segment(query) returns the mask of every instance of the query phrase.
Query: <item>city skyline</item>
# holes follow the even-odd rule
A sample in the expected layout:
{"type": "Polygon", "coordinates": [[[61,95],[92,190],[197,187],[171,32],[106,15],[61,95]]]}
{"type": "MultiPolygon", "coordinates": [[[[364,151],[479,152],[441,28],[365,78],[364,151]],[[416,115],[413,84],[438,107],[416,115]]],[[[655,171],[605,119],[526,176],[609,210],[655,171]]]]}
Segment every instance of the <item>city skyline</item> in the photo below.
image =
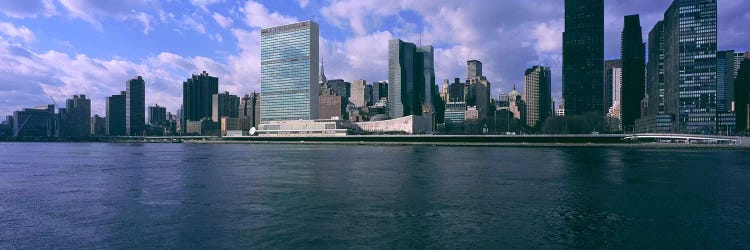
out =
{"type": "MultiPolygon", "coordinates": [[[[221,79],[221,90],[240,95],[259,90],[259,30],[263,25],[310,19],[321,23],[321,58],[325,59],[329,77],[353,81],[360,78],[372,82],[387,79],[387,42],[389,38],[401,38],[410,42],[435,45],[435,66],[436,82],[465,75],[465,61],[476,59],[485,63],[484,75],[493,83],[492,96],[496,96],[501,88],[504,93],[523,81],[523,69],[538,64],[552,67],[553,98],[559,104],[561,83],[561,37],[563,12],[561,3],[535,3],[542,8],[532,9],[526,3],[511,2],[490,10],[510,13],[514,11],[531,13],[526,17],[515,17],[501,25],[472,20],[452,19],[433,24],[427,22],[447,13],[457,3],[433,2],[419,6],[406,2],[387,8],[396,8],[355,18],[341,15],[342,9],[358,7],[358,12],[385,7],[367,2],[338,2],[327,4],[312,1],[304,7],[288,2],[227,2],[206,5],[186,3],[141,3],[125,2],[112,6],[90,1],[44,1],[51,4],[18,4],[25,1],[6,1],[0,5],[0,53],[9,63],[1,66],[8,82],[0,93],[0,110],[5,114],[27,107],[48,103],[50,94],[57,99],[64,99],[76,94],[86,94],[92,101],[92,114],[105,115],[105,97],[118,93],[122,81],[141,74],[147,80],[146,106],[160,103],[174,113],[181,102],[181,82],[187,76],[207,70],[221,79]],[[540,39],[522,36],[491,42],[479,40],[486,35],[502,38],[506,32],[522,29],[540,39]],[[123,34],[146,40],[126,43],[107,43],[121,38],[123,34]],[[87,11],[114,12],[111,16],[88,15],[87,11]],[[66,27],[62,29],[48,22],[62,22],[66,27]],[[171,41],[194,37],[183,44],[171,41]],[[73,69],[59,69],[58,65],[72,65],[73,69]],[[436,34],[445,32],[454,37],[441,37],[436,34]],[[100,41],[95,47],[85,40],[100,41]],[[438,30],[440,24],[446,24],[445,30],[438,30]],[[482,33],[477,31],[492,31],[497,33],[482,33]],[[360,22],[371,19],[376,22],[360,22]]],[[[662,16],[670,1],[655,3],[641,1],[609,2],[605,3],[605,59],[618,58],[623,15],[641,14],[643,28],[650,27],[662,16]]],[[[746,33],[740,27],[748,8],[739,1],[721,1],[719,5],[719,49],[745,51],[748,43],[739,41],[746,33]]],[[[464,12],[481,7],[482,1],[469,1],[452,12],[464,12]]],[[[475,15],[495,18],[484,10],[475,15]]]]}

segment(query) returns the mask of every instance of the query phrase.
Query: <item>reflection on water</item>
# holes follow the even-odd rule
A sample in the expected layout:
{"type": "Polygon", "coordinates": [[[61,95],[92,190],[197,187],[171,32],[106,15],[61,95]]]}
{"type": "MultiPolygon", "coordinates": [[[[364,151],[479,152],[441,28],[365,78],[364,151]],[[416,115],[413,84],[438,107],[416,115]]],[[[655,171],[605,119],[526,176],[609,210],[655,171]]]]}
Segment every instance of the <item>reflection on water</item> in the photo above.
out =
{"type": "Polygon", "coordinates": [[[500,148],[415,146],[393,147],[365,146],[131,144],[41,144],[0,144],[0,226],[0,248],[180,248],[371,248],[695,248],[743,248],[748,242],[749,224],[750,156],[744,151],[690,151],[599,148],[500,148]]]}

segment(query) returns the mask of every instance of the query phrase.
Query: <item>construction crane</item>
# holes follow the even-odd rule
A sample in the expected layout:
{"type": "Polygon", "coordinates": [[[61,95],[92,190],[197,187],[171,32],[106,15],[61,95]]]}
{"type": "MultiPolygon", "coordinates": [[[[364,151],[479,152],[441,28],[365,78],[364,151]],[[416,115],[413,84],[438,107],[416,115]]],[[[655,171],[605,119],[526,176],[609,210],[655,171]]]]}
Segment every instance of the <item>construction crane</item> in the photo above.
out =
{"type": "Polygon", "coordinates": [[[57,108],[57,104],[54,98],[50,95],[49,97],[50,97],[53,102],[55,108],[57,108]]]}

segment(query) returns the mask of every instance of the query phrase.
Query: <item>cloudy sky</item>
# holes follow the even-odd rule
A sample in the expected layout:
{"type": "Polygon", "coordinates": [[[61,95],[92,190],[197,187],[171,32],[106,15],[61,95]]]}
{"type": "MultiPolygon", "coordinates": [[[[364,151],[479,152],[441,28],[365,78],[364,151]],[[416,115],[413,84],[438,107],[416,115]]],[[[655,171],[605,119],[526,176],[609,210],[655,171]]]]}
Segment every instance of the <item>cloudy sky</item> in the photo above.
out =
{"type": "MultiPolygon", "coordinates": [[[[72,95],[82,93],[92,99],[92,113],[104,115],[104,97],[123,91],[125,80],[141,74],[147,81],[147,105],[159,104],[174,112],[181,102],[181,83],[192,74],[205,71],[220,78],[220,90],[240,94],[259,90],[259,28],[306,20],[317,21],[321,28],[321,56],[325,59],[327,78],[360,79],[374,81],[387,79],[387,40],[394,38],[435,45],[436,76],[438,80],[465,77],[465,60],[476,59],[483,61],[485,74],[493,84],[493,96],[501,91],[506,92],[515,84],[521,84],[524,69],[537,64],[552,67],[554,98],[560,100],[561,36],[564,22],[563,0],[429,0],[255,0],[1,0],[0,8],[0,112],[3,116],[21,108],[51,103],[50,95],[60,103],[72,95]]],[[[671,0],[606,0],[606,59],[619,57],[619,38],[623,15],[640,14],[645,37],[653,24],[661,18],[671,0]]],[[[750,4],[745,0],[719,0],[719,49],[747,50],[750,46],[750,31],[746,25],[750,20],[750,4]]]]}

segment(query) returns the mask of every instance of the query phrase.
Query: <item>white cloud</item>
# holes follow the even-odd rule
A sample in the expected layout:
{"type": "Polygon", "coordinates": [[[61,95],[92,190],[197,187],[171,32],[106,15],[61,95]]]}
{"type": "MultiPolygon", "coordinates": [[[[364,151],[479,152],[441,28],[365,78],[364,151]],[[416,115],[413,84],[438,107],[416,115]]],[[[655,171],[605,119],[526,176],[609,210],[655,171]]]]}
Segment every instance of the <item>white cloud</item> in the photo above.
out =
{"type": "Polygon", "coordinates": [[[31,30],[24,26],[17,27],[11,23],[4,22],[0,22],[0,33],[4,34],[12,39],[19,38],[28,44],[29,43],[36,41],[36,36],[31,30]]]}
{"type": "Polygon", "coordinates": [[[192,15],[184,15],[181,23],[183,27],[184,28],[194,30],[202,34],[206,34],[207,32],[205,25],[203,22],[203,19],[199,16],[194,14],[192,15]]]}
{"type": "Polygon", "coordinates": [[[44,16],[48,17],[56,14],[56,8],[53,0],[22,0],[14,1],[7,0],[3,1],[0,1],[0,12],[7,16],[14,18],[34,18],[40,16],[44,16]]]}
{"type": "Polygon", "coordinates": [[[221,0],[190,0],[191,3],[196,6],[201,8],[202,10],[207,11],[208,11],[208,6],[221,2],[223,1],[221,0]]]}
{"type": "Polygon", "coordinates": [[[138,12],[134,10],[133,11],[134,15],[135,14],[134,18],[140,22],[141,22],[144,27],[143,32],[145,34],[147,34],[152,30],[151,25],[153,18],[151,15],[147,14],[144,12],[138,12]]]}
{"type": "Polygon", "coordinates": [[[310,1],[308,0],[298,0],[299,5],[301,8],[305,8],[309,5],[310,1]]]}
{"type": "Polygon", "coordinates": [[[223,28],[227,28],[231,26],[233,22],[233,21],[234,20],[229,17],[224,16],[216,12],[214,12],[212,16],[216,23],[223,28]]]}
{"type": "Polygon", "coordinates": [[[239,10],[245,15],[245,23],[249,26],[255,28],[263,28],[277,26],[286,24],[291,23],[295,23],[299,21],[296,18],[285,16],[277,12],[270,12],[266,7],[261,4],[254,1],[247,1],[243,7],[239,10]]]}

